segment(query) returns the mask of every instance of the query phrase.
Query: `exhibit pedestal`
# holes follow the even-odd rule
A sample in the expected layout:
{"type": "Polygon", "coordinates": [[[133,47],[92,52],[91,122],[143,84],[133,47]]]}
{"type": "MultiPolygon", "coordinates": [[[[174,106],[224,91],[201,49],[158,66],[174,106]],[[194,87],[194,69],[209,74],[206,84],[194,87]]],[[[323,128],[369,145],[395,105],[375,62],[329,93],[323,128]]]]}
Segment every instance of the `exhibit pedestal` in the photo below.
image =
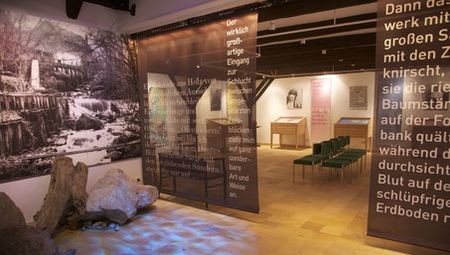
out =
{"type": "Polygon", "coordinates": [[[338,122],[334,124],[334,137],[345,136],[349,136],[352,138],[360,138],[364,139],[364,146],[366,151],[370,151],[371,138],[370,135],[370,118],[358,118],[342,117],[338,122]]]}
{"type": "Polygon", "coordinates": [[[271,123],[271,130],[270,147],[273,148],[273,134],[280,134],[280,146],[284,146],[282,140],[283,135],[295,135],[296,142],[295,147],[297,150],[299,147],[299,138],[303,136],[303,140],[304,146],[306,143],[306,117],[279,117],[278,119],[271,123]]]}

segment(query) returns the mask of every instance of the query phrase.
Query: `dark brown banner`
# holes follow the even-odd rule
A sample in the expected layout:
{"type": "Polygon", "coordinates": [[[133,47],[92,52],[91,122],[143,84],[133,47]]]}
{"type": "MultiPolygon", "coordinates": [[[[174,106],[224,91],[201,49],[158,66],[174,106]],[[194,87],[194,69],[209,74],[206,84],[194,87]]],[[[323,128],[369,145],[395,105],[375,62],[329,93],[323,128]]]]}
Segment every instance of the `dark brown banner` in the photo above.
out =
{"type": "Polygon", "coordinates": [[[368,227],[369,235],[421,245],[450,251],[450,107],[449,95],[450,91],[450,2],[442,0],[409,1],[405,0],[379,0],[378,5],[377,44],[376,106],[370,196],[368,227]]]}
{"type": "Polygon", "coordinates": [[[259,211],[258,196],[256,143],[255,139],[256,127],[254,102],[256,50],[257,14],[250,14],[201,25],[194,26],[138,40],[140,85],[142,83],[143,153],[143,170],[144,182],[158,186],[161,192],[202,201],[255,212],[259,211]]]}

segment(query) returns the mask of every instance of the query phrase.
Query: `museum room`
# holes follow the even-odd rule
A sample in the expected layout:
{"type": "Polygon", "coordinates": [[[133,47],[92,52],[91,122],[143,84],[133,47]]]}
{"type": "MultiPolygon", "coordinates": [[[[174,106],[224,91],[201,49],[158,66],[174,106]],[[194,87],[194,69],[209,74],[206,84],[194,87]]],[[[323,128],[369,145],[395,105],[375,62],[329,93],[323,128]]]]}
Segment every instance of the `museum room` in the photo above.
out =
{"type": "Polygon", "coordinates": [[[187,0],[150,1],[146,0],[0,0],[0,255],[99,255],[126,255],[141,254],[164,255],[239,254],[328,255],[350,254],[373,255],[450,255],[450,4],[449,0],[187,0]]]}

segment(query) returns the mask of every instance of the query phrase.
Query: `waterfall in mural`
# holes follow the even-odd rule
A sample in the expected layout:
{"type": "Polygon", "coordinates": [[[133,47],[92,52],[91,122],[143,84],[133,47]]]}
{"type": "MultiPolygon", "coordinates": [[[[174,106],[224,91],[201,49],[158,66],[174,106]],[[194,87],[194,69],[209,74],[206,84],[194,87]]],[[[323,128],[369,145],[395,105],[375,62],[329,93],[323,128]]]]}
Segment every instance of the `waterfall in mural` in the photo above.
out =
{"type": "Polygon", "coordinates": [[[68,155],[76,161],[82,161],[91,165],[140,156],[140,133],[137,116],[139,107],[136,80],[136,58],[132,43],[125,36],[106,31],[39,18],[18,12],[0,10],[0,182],[25,177],[45,174],[49,172],[52,158],[57,155],[68,155]]]}

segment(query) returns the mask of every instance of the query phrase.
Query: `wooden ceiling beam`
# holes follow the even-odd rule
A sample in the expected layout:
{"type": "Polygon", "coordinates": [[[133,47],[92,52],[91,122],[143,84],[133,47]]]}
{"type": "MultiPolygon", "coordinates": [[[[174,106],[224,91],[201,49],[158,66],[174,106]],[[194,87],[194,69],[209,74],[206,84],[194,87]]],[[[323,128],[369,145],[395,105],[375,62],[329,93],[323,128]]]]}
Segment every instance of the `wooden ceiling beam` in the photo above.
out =
{"type": "Polygon", "coordinates": [[[371,3],[376,2],[376,0],[317,0],[313,1],[309,0],[285,0],[283,1],[271,1],[274,2],[273,6],[266,8],[260,10],[258,18],[259,22],[263,22],[278,19],[291,17],[324,11],[353,6],[371,3]]]}
{"type": "Polygon", "coordinates": [[[329,28],[304,32],[297,33],[271,37],[267,38],[257,39],[257,44],[262,45],[275,42],[285,41],[298,40],[299,44],[301,39],[311,37],[315,37],[338,33],[353,31],[372,28],[376,28],[376,21],[371,22],[340,27],[329,28]]]}
{"type": "Polygon", "coordinates": [[[353,22],[360,22],[360,21],[376,19],[378,14],[374,13],[368,13],[370,14],[365,14],[346,17],[335,19],[337,20],[330,19],[317,22],[302,24],[284,27],[278,28],[275,30],[268,30],[260,31],[258,32],[258,36],[267,36],[276,34],[281,33],[293,31],[297,30],[310,29],[324,26],[328,26],[338,24],[343,24],[353,22]]]}
{"type": "Polygon", "coordinates": [[[260,52],[262,56],[268,55],[281,54],[288,52],[295,52],[300,49],[304,51],[315,51],[319,49],[333,49],[345,47],[356,47],[362,45],[375,45],[376,33],[368,33],[366,34],[360,34],[329,38],[318,39],[304,42],[306,44],[300,44],[300,42],[278,45],[262,47],[260,48],[260,52]]]}
{"type": "Polygon", "coordinates": [[[301,49],[293,50],[282,52],[275,54],[271,54],[261,55],[261,57],[257,59],[257,63],[264,63],[266,62],[271,63],[279,61],[288,61],[291,59],[300,59],[298,58],[311,59],[323,58],[325,59],[335,57],[341,58],[350,55],[357,55],[361,54],[361,52],[365,53],[370,52],[375,52],[376,45],[372,44],[366,45],[350,46],[346,47],[336,48],[329,49],[319,48],[312,50],[305,50],[301,49]]]}
{"type": "Polygon", "coordinates": [[[359,64],[354,66],[347,64],[326,65],[304,66],[298,66],[287,68],[281,70],[263,69],[259,70],[260,73],[267,74],[269,75],[275,71],[277,71],[277,77],[282,76],[296,76],[304,74],[320,74],[338,72],[359,72],[365,70],[372,70],[375,68],[375,64],[369,61],[369,62],[359,64]]]}

